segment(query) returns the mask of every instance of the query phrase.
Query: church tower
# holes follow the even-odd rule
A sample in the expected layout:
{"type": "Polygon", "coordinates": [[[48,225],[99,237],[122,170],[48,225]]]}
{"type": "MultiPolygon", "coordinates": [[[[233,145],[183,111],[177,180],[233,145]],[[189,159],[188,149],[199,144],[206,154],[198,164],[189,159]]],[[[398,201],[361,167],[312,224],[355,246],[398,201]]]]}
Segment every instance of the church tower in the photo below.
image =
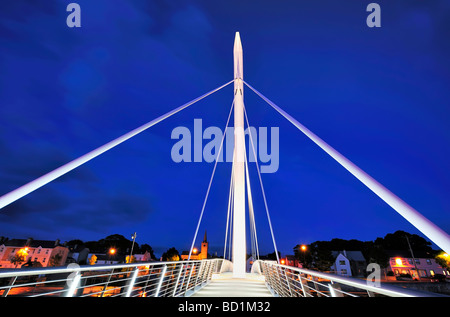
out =
{"type": "Polygon", "coordinates": [[[201,249],[200,258],[203,259],[207,259],[208,253],[208,248],[207,235],[205,230],[205,232],[204,239],[201,245],[201,249]]]}

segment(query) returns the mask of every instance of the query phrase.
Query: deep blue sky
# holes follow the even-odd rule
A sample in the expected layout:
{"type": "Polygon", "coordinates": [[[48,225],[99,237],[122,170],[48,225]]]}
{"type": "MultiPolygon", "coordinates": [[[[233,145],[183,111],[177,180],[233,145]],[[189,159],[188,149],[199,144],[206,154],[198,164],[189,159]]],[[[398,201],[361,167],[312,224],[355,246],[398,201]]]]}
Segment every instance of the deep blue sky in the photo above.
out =
{"type": "MultiPolygon", "coordinates": [[[[381,6],[382,28],[368,28],[366,22],[368,1],[355,0],[337,1],[218,1],[78,0],[82,10],[82,28],[72,29],[66,26],[68,0],[1,1],[0,8],[0,196],[206,92],[233,79],[233,45],[235,32],[240,31],[244,53],[244,79],[380,182],[444,230],[450,233],[450,171],[449,167],[450,123],[450,5],[448,1],[377,1],[381,6]]],[[[169,155],[172,147],[171,130],[178,126],[193,127],[194,118],[202,118],[204,126],[224,127],[232,99],[232,90],[231,86],[196,104],[0,211],[0,235],[15,238],[97,240],[118,232],[128,238],[137,230],[137,243],[149,243],[160,254],[173,245],[180,251],[189,249],[213,167],[210,163],[174,163],[169,155]]],[[[372,240],[398,230],[419,234],[417,230],[248,89],[244,95],[251,126],[280,127],[280,167],[276,173],[262,175],[278,249],[284,254],[291,253],[296,244],[334,238],[372,240]]],[[[197,241],[198,246],[206,229],[211,248],[221,253],[223,248],[231,164],[220,163],[216,173],[197,241]]],[[[252,163],[251,177],[261,253],[274,252],[255,168],[252,163]]]]}

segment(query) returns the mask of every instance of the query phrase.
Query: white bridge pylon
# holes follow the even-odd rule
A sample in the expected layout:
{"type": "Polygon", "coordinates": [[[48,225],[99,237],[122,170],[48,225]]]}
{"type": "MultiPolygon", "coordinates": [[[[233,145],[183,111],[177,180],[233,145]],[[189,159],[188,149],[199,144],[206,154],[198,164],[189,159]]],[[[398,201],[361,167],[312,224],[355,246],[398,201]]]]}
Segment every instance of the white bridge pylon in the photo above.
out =
{"type": "Polygon", "coordinates": [[[246,248],[245,205],[246,201],[245,196],[245,150],[244,119],[243,84],[243,52],[239,32],[236,32],[233,52],[234,54],[234,98],[235,102],[234,107],[234,134],[235,142],[233,160],[234,203],[233,216],[232,256],[233,268],[233,278],[244,278],[246,271],[246,248]]]}

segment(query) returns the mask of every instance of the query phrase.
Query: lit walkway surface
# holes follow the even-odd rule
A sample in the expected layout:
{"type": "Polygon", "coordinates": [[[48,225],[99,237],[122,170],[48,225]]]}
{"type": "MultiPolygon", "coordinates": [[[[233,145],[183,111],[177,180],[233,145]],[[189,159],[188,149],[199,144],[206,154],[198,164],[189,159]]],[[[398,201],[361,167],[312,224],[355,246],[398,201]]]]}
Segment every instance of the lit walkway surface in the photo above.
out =
{"type": "Polygon", "coordinates": [[[246,279],[240,279],[232,278],[232,273],[223,273],[213,278],[213,280],[207,285],[189,297],[274,297],[265,284],[264,280],[254,275],[248,273],[246,279]]]}

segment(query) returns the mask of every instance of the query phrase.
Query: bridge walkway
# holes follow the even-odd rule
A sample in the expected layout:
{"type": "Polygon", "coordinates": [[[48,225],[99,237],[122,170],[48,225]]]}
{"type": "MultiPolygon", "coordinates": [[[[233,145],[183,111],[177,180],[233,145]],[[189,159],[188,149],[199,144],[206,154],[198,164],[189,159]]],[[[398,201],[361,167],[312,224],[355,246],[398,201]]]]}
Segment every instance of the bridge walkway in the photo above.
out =
{"type": "Polygon", "coordinates": [[[211,282],[198,291],[191,295],[190,297],[274,297],[267,287],[263,278],[259,275],[247,273],[246,278],[238,279],[240,278],[232,278],[232,273],[222,273],[214,276],[211,282]]]}

